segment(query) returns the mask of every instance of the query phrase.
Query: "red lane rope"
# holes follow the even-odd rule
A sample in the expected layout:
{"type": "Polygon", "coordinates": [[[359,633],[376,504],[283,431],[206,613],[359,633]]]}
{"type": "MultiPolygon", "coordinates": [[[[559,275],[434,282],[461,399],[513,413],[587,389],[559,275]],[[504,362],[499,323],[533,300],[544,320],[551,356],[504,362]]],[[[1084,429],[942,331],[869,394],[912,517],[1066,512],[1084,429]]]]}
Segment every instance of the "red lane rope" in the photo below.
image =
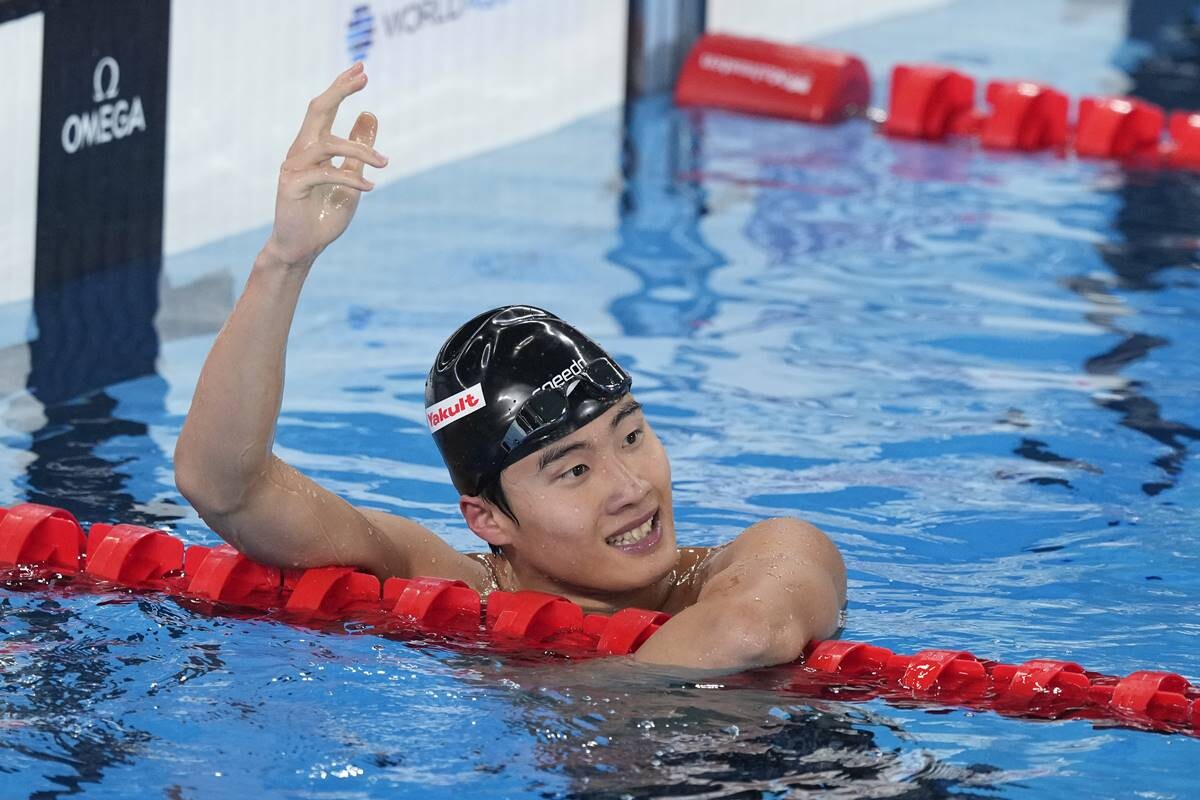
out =
{"type": "MultiPolygon", "coordinates": [[[[1072,150],[1081,157],[1131,159],[1145,166],[1200,169],[1200,112],[1179,111],[1167,118],[1162,108],[1134,97],[1083,97],[1078,104],[1073,126],[1069,120],[1070,101],[1065,94],[1043,83],[1021,80],[988,82],[984,94],[988,110],[976,108],[976,80],[961,72],[940,65],[900,64],[892,70],[888,108],[880,130],[887,136],[939,141],[952,135],[977,137],[984,148],[1009,151],[1072,150]]],[[[697,40],[682,67],[674,96],[680,106],[706,106],[810,122],[833,123],[864,113],[869,101],[869,83],[864,61],[850,53],[710,33],[697,40]]]]}
{"type": "MultiPolygon", "coordinates": [[[[133,525],[92,524],[88,531],[66,510],[34,504],[0,508],[0,565],[10,583],[60,574],[93,581],[99,589],[110,586],[153,591],[230,607],[276,613],[291,621],[369,620],[380,624],[382,632],[417,629],[484,640],[497,649],[534,648],[579,658],[633,653],[671,617],[665,613],[629,608],[609,616],[586,614],[575,602],[542,592],[492,592],[485,604],[474,590],[461,581],[425,577],[388,579],[381,585],[375,576],[345,566],[283,571],[251,561],[229,546],[187,546],[166,532],[133,525]]],[[[1017,665],[982,660],[968,652],[930,649],[906,656],[865,642],[812,641],[803,659],[770,673],[773,688],[813,696],[855,700],[877,697],[893,702],[964,706],[1019,717],[1051,719],[1080,718],[1118,726],[1200,735],[1200,690],[1179,674],[1146,670],[1119,677],[1090,672],[1074,662],[1039,658],[1017,665]]],[[[762,686],[762,674],[744,673],[725,680],[726,685],[762,686]]]]}

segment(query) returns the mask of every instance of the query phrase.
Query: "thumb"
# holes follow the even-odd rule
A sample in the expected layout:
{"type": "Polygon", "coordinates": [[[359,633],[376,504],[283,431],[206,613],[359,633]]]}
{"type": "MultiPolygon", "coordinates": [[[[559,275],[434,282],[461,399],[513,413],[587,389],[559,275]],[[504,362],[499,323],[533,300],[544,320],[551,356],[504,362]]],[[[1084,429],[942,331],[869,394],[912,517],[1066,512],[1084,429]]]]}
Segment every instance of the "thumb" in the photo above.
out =
{"type": "MultiPolygon", "coordinates": [[[[364,144],[370,147],[374,146],[378,130],[378,120],[371,112],[361,112],[356,120],[348,137],[352,141],[364,144]]],[[[361,176],[363,172],[364,163],[359,159],[348,157],[343,160],[342,168],[352,170],[361,176]]]]}

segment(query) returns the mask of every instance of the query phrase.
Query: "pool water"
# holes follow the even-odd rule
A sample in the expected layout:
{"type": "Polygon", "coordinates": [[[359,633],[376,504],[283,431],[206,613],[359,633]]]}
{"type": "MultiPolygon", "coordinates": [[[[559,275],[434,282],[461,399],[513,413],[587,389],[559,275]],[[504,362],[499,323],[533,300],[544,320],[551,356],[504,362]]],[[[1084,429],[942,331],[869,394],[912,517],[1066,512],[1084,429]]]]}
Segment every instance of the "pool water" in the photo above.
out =
{"type": "MultiPolygon", "coordinates": [[[[306,287],[291,341],[277,453],[352,502],[413,517],[468,552],[481,546],[466,529],[422,416],[424,375],[444,335],[477,311],[511,301],[546,306],[599,339],[634,375],[635,391],[671,455],[681,544],[716,545],[766,516],[799,515],[833,536],[850,566],[847,636],[906,652],[945,646],[1012,663],[1039,656],[1071,659],[1102,673],[1165,668],[1200,680],[1200,273],[1200,174],[1126,171],[1113,163],[983,153],[966,141],[940,145],[885,140],[864,120],[827,129],[716,112],[680,112],[660,98],[583,120],[545,137],[407,178],[367,197],[350,232],[323,256],[306,287]]],[[[0,796],[235,796],[736,797],[1193,797],[1200,740],[1070,722],[1034,722],[946,707],[819,701],[777,690],[734,688],[612,661],[526,664],[480,650],[207,614],[152,594],[95,595],[63,586],[0,591],[0,796]]],[[[167,526],[192,543],[216,541],[174,489],[169,458],[203,358],[266,231],[258,230],[175,257],[166,265],[157,372],[37,410],[17,396],[4,400],[0,504],[32,499],[66,506],[88,521],[142,521],[167,526]]]]}

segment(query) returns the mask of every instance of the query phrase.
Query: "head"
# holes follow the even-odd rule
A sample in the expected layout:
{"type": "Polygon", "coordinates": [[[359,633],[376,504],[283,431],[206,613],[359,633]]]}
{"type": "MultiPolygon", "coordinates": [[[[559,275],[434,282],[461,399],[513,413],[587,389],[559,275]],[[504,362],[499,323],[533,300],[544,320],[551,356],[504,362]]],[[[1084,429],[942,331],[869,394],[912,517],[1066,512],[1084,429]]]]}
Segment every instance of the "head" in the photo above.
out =
{"type": "Polygon", "coordinates": [[[632,393],[630,376],[592,340],[552,314],[529,306],[509,306],[479,315],[454,332],[440,351],[426,385],[427,417],[460,498],[460,507],[469,527],[495,550],[501,550],[519,573],[548,590],[574,588],[600,593],[633,591],[653,584],[672,568],[676,560],[668,460],[632,393]]]}

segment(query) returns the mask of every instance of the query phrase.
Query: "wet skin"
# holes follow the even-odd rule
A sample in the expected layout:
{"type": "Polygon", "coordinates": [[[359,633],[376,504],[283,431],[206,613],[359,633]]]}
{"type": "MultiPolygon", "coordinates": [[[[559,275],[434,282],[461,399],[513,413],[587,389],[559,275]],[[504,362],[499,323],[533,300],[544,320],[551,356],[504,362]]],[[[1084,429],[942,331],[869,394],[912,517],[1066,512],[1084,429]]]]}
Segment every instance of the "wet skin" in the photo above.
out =
{"type": "Polygon", "coordinates": [[[563,595],[590,609],[609,611],[628,606],[664,608],[678,584],[681,554],[689,564],[696,561],[702,550],[677,551],[672,506],[670,465],[663,446],[644,416],[639,404],[630,394],[581,429],[504,469],[500,480],[515,520],[481,498],[464,496],[459,500],[463,515],[474,532],[490,544],[500,546],[504,552],[497,565],[501,583],[563,595]],[[638,541],[621,546],[611,541],[624,532],[636,531],[648,521],[651,531],[638,541]]]}

